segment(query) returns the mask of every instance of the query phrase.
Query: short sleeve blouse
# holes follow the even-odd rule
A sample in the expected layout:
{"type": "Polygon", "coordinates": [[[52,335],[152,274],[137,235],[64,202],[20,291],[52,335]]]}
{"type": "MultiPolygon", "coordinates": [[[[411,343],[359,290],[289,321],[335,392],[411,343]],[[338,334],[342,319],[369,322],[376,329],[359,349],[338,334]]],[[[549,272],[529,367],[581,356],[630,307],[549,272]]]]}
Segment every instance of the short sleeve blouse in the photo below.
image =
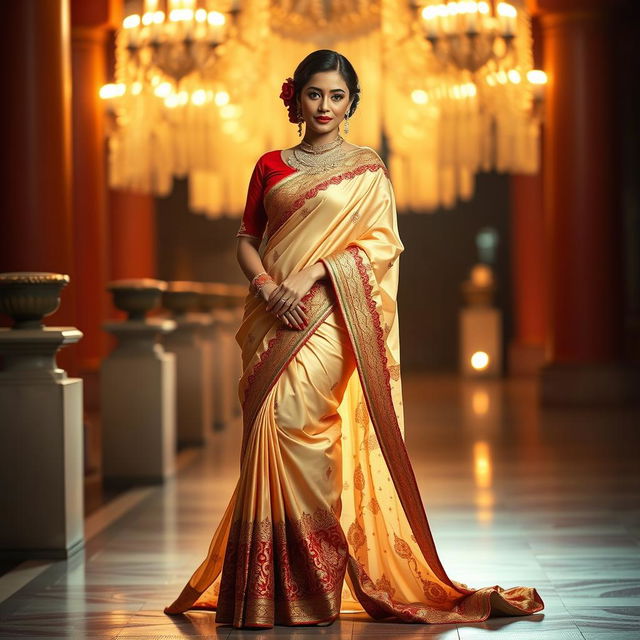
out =
{"type": "Polygon", "coordinates": [[[273,186],[283,178],[297,171],[282,160],[280,150],[274,150],[264,154],[258,159],[251,176],[249,183],[246,202],[241,224],[236,236],[245,236],[261,238],[267,225],[267,216],[264,206],[264,196],[273,186]]]}

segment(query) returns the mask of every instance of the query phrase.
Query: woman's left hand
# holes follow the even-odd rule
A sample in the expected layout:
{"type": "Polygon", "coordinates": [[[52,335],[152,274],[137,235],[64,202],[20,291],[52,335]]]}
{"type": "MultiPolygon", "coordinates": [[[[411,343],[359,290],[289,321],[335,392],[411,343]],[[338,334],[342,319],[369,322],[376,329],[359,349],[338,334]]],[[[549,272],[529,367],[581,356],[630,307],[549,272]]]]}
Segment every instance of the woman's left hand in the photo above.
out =
{"type": "MultiPolygon", "coordinates": [[[[267,311],[272,311],[277,315],[282,315],[283,313],[296,308],[300,303],[301,299],[306,295],[316,281],[314,274],[311,268],[306,268],[289,276],[284,280],[271,293],[266,308],[267,311]]],[[[305,312],[304,305],[300,305],[305,312]]]]}

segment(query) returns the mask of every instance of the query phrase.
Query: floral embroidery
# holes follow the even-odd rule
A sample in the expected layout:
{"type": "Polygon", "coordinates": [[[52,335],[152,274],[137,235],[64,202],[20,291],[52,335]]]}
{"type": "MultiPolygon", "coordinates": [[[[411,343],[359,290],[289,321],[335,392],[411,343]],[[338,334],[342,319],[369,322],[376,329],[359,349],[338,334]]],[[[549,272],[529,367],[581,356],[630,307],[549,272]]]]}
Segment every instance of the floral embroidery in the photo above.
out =
{"type": "Polygon", "coordinates": [[[372,451],[380,447],[375,433],[371,433],[367,438],[363,439],[362,444],[361,442],[360,448],[367,451],[372,451]]]}
{"type": "Polygon", "coordinates": [[[361,465],[358,465],[354,472],[353,480],[354,482],[354,486],[356,490],[360,491],[364,490],[365,484],[365,478],[362,469],[361,465]]]}
{"type": "Polygon", "coordinates": [[[395,591],[390,581],[384,573],[383,573],[381,577],[375,582],[376,589],[386,592],[391,598],[394,595],[395,591]]]}
{"type": "Polygon", "coordinates": [[[358,404],[356,408],[355,415],[356,423],[360,426],[366,426],[369,422],[369,415],[365,403],[362,399],[358,404]]]}
{"type": "Polygon", "coordinates": [[[299,520],[273,523],[268,516],[260,521],[236,521],[232,524],[227,545],[217,608],[216,622],[261,626],[274,624],[274,601],[278,601],[275,623],[298,624],[335,616],[339,612],[340,596],[347,562],[348,548],[338,519],[330,510],[318,509],[313,514],[303,513],[299,520]]]}
{"type": "Polygon", "coordinates": [[[367,505],[367,506],[372,513],[376,515],[381,512],[380,511],[380,507],[378,502],[376,498],[374,496],[367,505]]]}
{"type": "Polygon", "coordinates": [[[413,557],[413,554],[408,544],[394,533],[394,549],[399,556],[404,559],[409,559],[413,557]]]}
{"type": "Polygon", "coordinates": [[[360,524],[356,521],[351,524],[348,531],[347,535],[347,539],[349,543],[354,549],[357,552],[358,549],[366,543],[366,536],[360,524]]]}

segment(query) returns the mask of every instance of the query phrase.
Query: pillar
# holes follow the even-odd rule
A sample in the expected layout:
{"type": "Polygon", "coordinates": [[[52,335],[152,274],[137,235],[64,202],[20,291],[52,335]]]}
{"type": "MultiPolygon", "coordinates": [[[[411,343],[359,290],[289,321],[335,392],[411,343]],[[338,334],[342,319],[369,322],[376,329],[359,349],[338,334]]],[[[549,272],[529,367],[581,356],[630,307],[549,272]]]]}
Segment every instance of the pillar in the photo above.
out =
{"type": "Polygon", "coordinates": [[[108,275],[108,235],[104,119],[103,106],[99,97],[99,89],[106,81],[106,32],[110,21],[109,0],[100,0],[89,4],[82,0],[72,0],[71,10],[72,26],[71,51],[73,88],[72,97],[73,132],[73,200],[75,236],[82,241],[75,243],[75,262],[78,276],[77,289],[80,302],[77,311],[77,322],[85,336],[79,348],[80,367],[83,373],[96,374],[101,359],[106,355],[106,336],[100,328],[109,307],[106,286],[108,275]]]}
{"type": "MultiPolygon", "coordinates": [[[[513,337],[508,347],[508,370],[510,375],[538,375],[544,363],[545,351],[548,289],[547,291],[544,224],[543,181],[543,166],[536,175],[512,175],[510,182],[510,227],[513,316],[513,337]]],[[[534,67],[543,70],[542,43],[539,21],[535,16],[532,20],[533,51],[534,67]]]]}
{"type": "Polygon", "coordinates": [[[545,111],[544,181],[549,293],[549,308],[545,366],[541,378],[542,403],[563,404],[623,403],[637,397],[638,373],[622,363],[621,246],[615,184],[612,61],[613,36],[608,13],[615,5],[608,3],[540,0],[545,66],[549,79],[545,111]]]}
{"type": "MultiPolygon", "coordinates": [[[[7,66],[3,87],[5,115],[2,119],[2,146],[4,158],[0,187],[1,209],[3,213],[0,217],[0,271],[44,271],[70,274],[71,282],[65,294],[65,304],[49,319],[53,325],[76,325],[77,273],[73,257],[71,129],[71,73],[69,53],[69,8],[67,0],[22,0],[4,4],[0,30],[4,59],[12,61],[7,66]]],[[[77,346],[72,346],[60,355],[60,365],[74,375],[76,371],[77,346]]]]}

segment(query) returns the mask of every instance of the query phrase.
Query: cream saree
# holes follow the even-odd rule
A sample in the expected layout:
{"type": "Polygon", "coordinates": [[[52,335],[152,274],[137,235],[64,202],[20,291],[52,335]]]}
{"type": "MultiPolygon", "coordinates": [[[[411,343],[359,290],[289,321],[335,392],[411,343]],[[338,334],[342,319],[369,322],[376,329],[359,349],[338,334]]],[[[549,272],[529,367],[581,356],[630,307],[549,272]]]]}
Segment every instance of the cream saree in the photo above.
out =
{"type": "Polygon", "coordinates": [[[534,587],[472,589],[449,578],[439,560],[404,441],[397,309],[398,258],[404,248],[398,235],[394,196],[385,166],[373,149],[364,147],[347,152],[345,166],[322,175],[295,172],[276,183],[263,198],[269,223],[261,251],[264,267],[278,283],[288,275],[322,259],[330,277],[315,284],[305,298],[310,323],[301,331],[284,327],[252,296],[247,297],[243,322],[235,337],[242,349],[243,374],[238,385],[243,412],[243,433],[240,478],[205,558],[167,613],[196,609],[216,609],[216,622],[241,627],[311,624],[335,619],[341,612],[366,611],[372,618],[421,623],[459,623],[483,621],[490,615],[528,615],[544,608],[534,587]]]}

